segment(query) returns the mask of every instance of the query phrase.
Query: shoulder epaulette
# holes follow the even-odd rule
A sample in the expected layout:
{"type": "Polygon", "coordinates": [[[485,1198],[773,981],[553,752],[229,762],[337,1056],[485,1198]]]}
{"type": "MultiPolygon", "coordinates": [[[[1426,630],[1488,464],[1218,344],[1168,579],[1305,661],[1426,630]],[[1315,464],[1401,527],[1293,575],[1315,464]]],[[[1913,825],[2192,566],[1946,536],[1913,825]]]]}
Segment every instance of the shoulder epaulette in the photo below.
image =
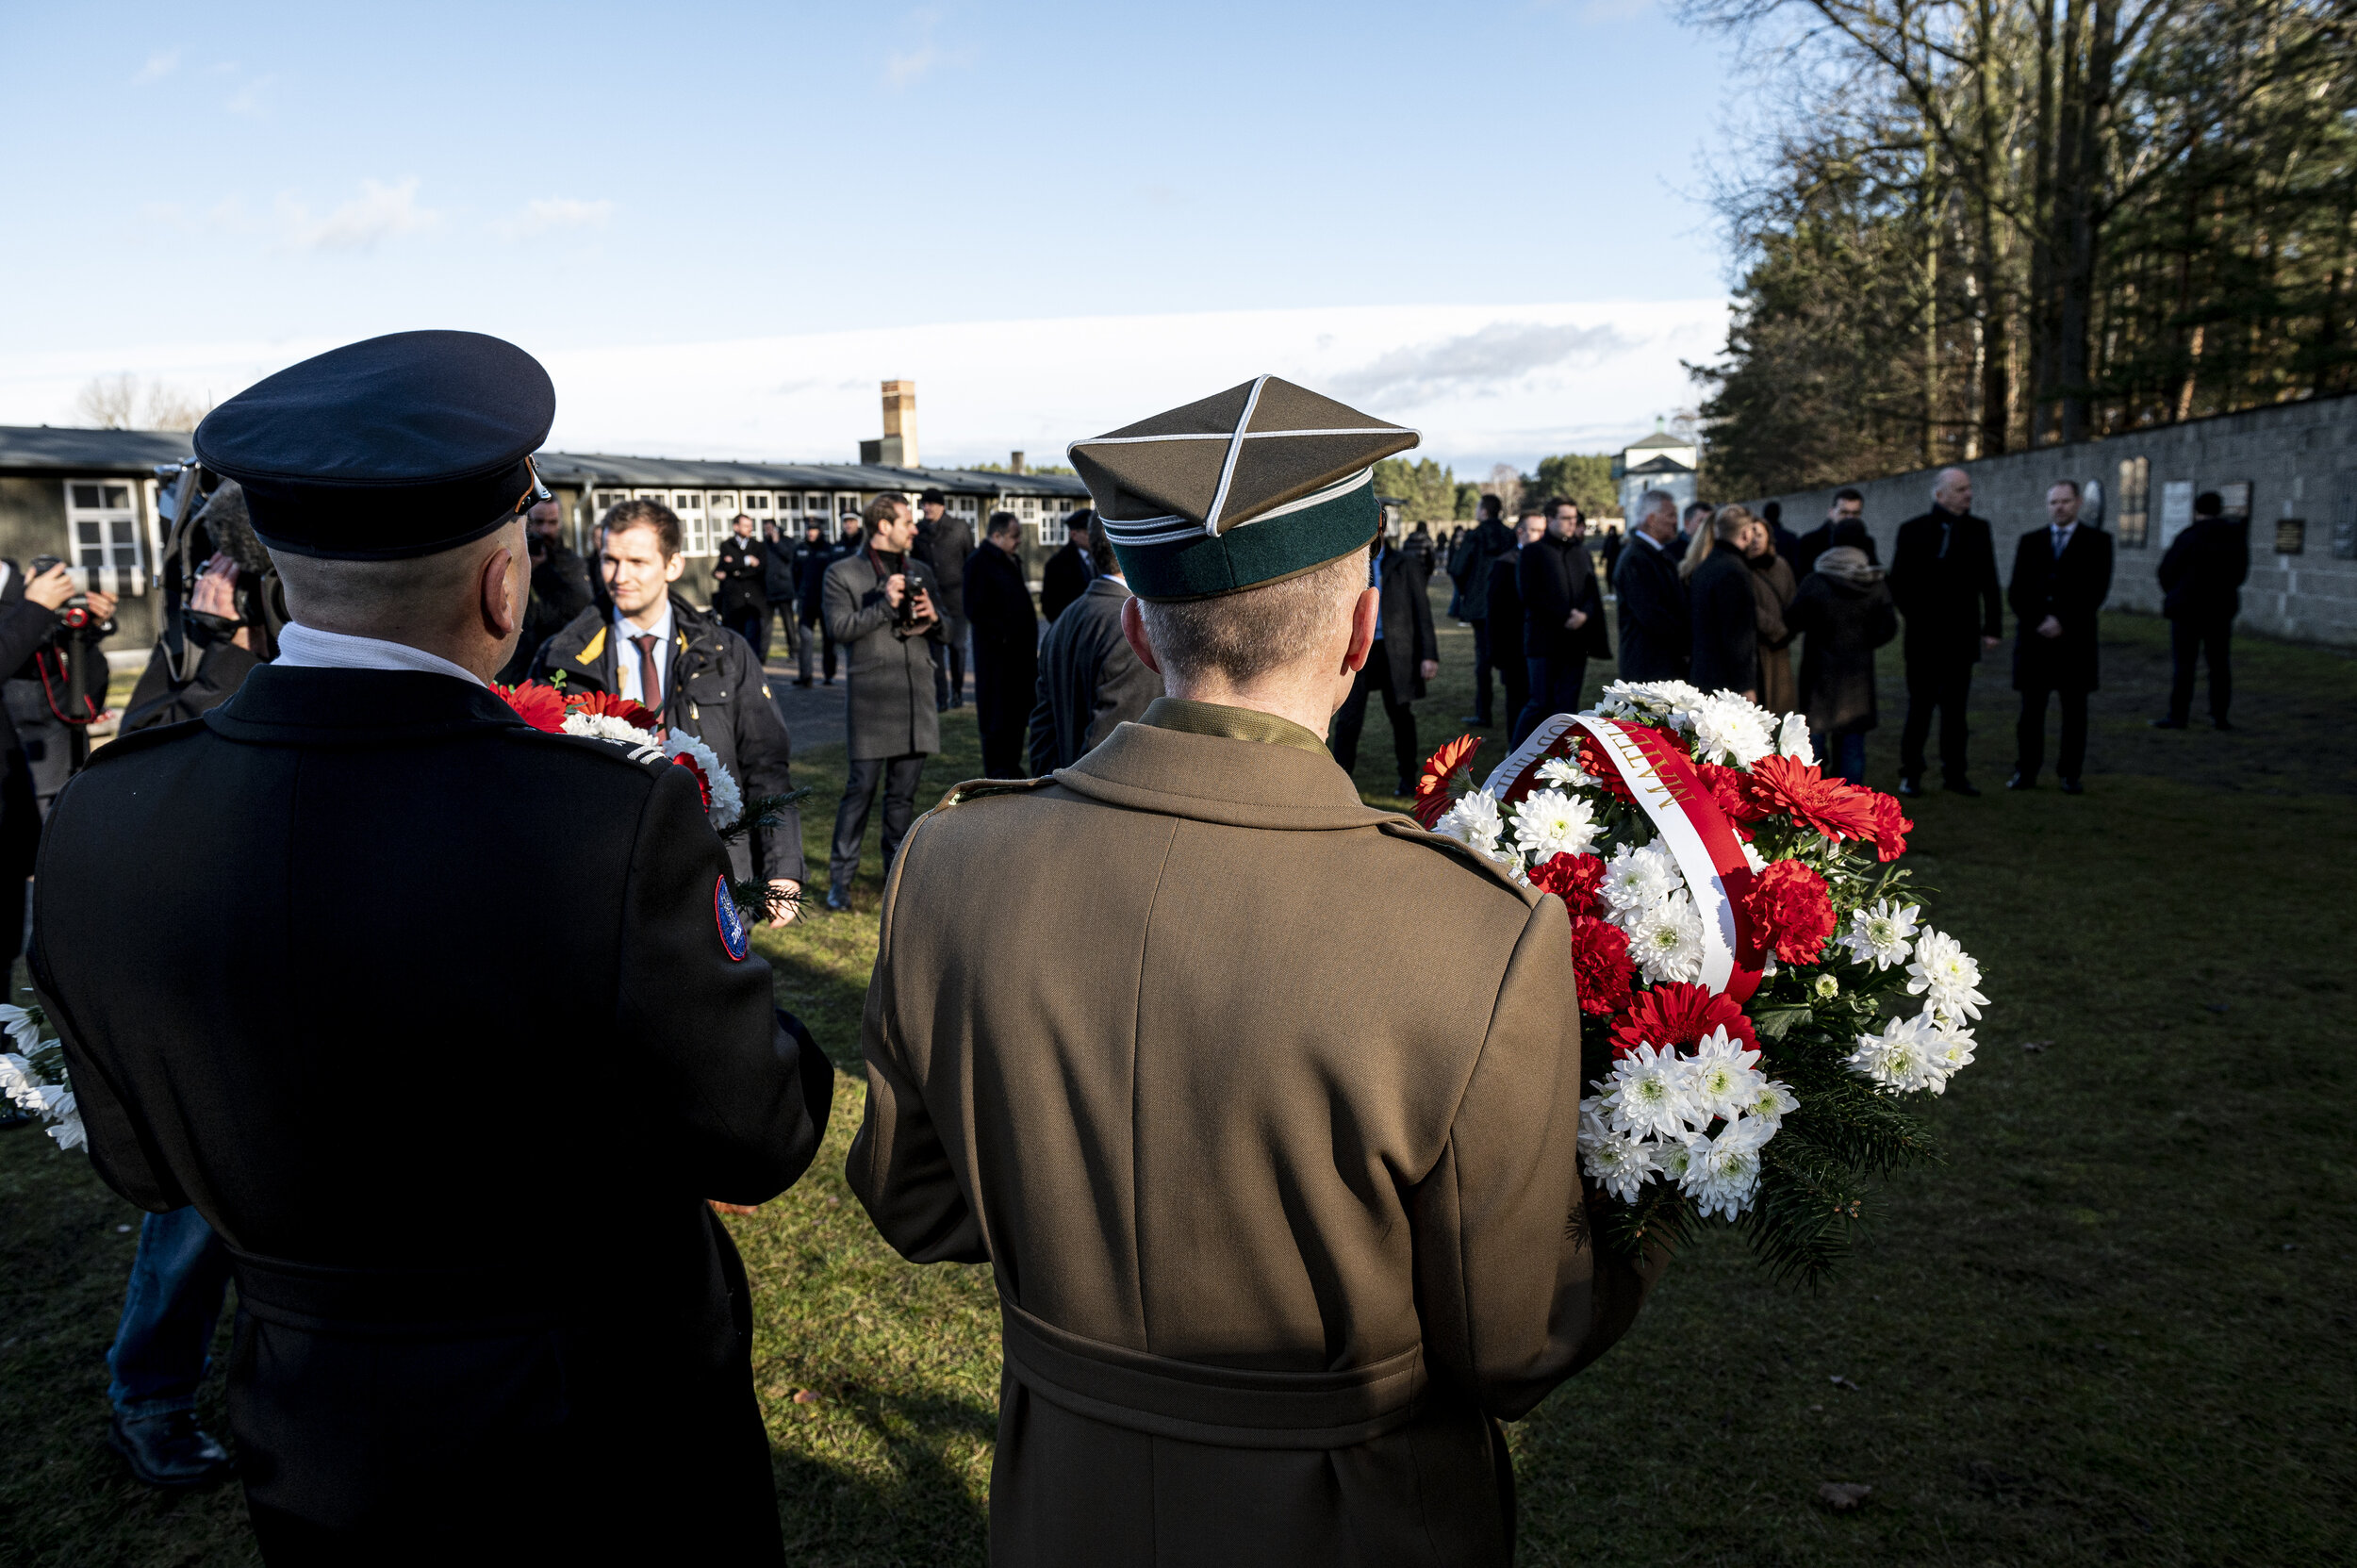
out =
{"type": "Polygon", "coordinates": [[[1051,775],[1029,779],[985,779],[966,781],[956,785],[944,795],[935,809],[944,809],[991,796],[1023,794],[1047,787],[1057,783],[1051,775]]]}
{"type": "Polygon", "coordinates": [[[1425,829],[1408,817],[1396,817],[1378,823],[1379,829],[1390,836],[1424,845],[1444,854],[1523,900],[1527,904],[1536,904],[1541,892],[1515,879],[1504,867],[1452,836],[1425,829]]]}

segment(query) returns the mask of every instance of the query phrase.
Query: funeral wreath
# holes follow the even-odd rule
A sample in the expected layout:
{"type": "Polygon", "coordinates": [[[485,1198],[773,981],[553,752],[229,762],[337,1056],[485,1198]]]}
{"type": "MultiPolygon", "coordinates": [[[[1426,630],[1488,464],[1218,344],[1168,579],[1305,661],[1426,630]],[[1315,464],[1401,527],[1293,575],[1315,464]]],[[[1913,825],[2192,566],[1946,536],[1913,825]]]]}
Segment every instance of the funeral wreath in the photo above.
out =
{"type": "Polygon", "coordinates": [[[1778,718],[1738,695],[1668,682],[1610,685],[1593,712],[1549,718],[1478,786],[1472,783],[1473,738],[1454,740],[1428,760],[1413,810],[1418,818],[1567,903],[1571,917],[1586,1094],[1579,1138],[1584,1171],[1611,1199],[1595,1222],[1607,1245],[1632,1251],[1651,1239],[1683,1241],[1706,1220],[1735,1223],[1776,1275],[1818,1281],[1842,1253],[1865,1211],[1867,1179],[1936,1154],[1911,1106],[1973,1061],[1973,1027],[1986,1004],[1979,967],[1953,937],[1930,927],[1898,862],[1912,826],[1894,798],[1820,773],[1800,716],[1778,718]]]}

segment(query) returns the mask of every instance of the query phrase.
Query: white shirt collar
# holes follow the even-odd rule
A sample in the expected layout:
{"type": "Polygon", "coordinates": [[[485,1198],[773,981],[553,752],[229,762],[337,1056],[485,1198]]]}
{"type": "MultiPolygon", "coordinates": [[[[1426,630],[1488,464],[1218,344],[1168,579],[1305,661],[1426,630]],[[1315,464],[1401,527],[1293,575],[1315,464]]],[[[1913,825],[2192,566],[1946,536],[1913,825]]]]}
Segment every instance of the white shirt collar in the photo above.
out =
{"type": "Polygon", "coordinates": [[[404,670],[453,676],[483,687],[483,679],[458,664],[426,651],[399,642],[310,628],[299,622],[288,622],[278,635],[277,667],[404,670]]]}
{"type": "Polygon", "coordinates": [[[1653,547],[1657,551],[1666,549],[1664,543],[1657,539],[1647,531],[1641,528],[1633,531],[1634,537],[1653,547]]]}
{"type": "Polygon", "coordinates": [[[659,648],[668,646],[673,629],[674,613],[668,593],[664,600],[660,617],[652,627],[641,627],[617,608],[613,613],[612,621],[616,635],[624,640],[651,634],[655,636],[659,648]]]}

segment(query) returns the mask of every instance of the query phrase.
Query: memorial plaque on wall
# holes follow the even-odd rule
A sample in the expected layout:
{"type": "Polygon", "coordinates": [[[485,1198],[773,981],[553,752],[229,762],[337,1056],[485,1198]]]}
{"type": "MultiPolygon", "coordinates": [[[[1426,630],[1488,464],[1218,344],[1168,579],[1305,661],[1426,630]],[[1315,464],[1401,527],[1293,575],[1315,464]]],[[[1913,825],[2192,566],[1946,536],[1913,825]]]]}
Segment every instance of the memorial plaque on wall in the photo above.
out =
{"type": "Polygon", "coordinates": [[[2249,522],[2251,516],[2253,486],[2249,482],[2238,482],[2217,487],[2222,502],[2222,516],[2249,522]]]}
{"type": "Polygon", "coordinates": [[[2279,520],[2276,525],[2275,553],[2279,554],[2299,554],[2304,552],[2305,520],[2286,518],[2279,520]]]}
{"type": "Polygon", "coordinates": [[[2175,480],[2164,482],[2160,516],[2160,547],[2165,550],[2191,521],[2194,487],[2190,480],[2175,480]]]}

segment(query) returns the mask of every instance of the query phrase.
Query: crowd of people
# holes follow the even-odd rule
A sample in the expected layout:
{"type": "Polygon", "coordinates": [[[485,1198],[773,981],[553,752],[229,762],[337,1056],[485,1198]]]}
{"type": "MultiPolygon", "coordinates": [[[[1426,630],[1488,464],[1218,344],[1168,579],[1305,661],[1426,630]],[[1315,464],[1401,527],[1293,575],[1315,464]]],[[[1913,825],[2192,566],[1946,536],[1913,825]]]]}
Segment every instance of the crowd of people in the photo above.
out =
{"type": "MultiPolygon", "coordinates": [[[[1864,782],[1866,734],[1878,726],[1876,651],[1901,639],[1906,705],[1900,736],[1899,793],[1924,793],[1935,740],[1943,787],[1971,797],[1967,715],[1974,668],[2003,643],[2005,610],[2014,616],[2012,683],[2020,701],[2010,790],[2035,789],[2046,769],[2049,703],[2060,710],[2052,772],[2066,794],[2085,793],[2088,697],[2099,685],[2097,619],[2109,595],[2114,563],[2112,537],[2082,518],[2080,483],[2061,478],[2048,489],[2046,520],[2021,533],[2003,586],[1991,521],[1973,513],[1971,474],[1956,467],[1937,474],[1926,511],[1899,524],[1887,568],[1855,487],[1837,489],[1824,519],[1805,534],[1784,526],[1780,505],[1680,503],[1668,490],[1646,490],[1624,536],[1609,534],[1591,556],[1582,508],[1567,499],[1526,502],[1509,530],[1496,496],[1483,496],[1472,524],[1453,530],[1444,546],[1453,588],[1447,613],[1473,629],[1475,708],[1461,722],[1478,729],[1495,725],[1492,675],[1503,688],[1509,743],[1517,744],[1549,714],[1577,711],[1590,660],[1613,660],[1619,679],[1688,681],[1706,690],[1735,690],[1776,714],[1804,714],[1821,764],[1854,784],[1864,782]],[[1606,626],[1604,585],[1617,606],[1618,657],[1606,626]]],[[[2158,728],[2186,728],[2200,670],[2206,665],[2212,725],[2231,729],[2231,633],[2248,567],[2247,534],[2207,491],[2157,568],[2172,634],[2172,688],[2158,728]]]]}

